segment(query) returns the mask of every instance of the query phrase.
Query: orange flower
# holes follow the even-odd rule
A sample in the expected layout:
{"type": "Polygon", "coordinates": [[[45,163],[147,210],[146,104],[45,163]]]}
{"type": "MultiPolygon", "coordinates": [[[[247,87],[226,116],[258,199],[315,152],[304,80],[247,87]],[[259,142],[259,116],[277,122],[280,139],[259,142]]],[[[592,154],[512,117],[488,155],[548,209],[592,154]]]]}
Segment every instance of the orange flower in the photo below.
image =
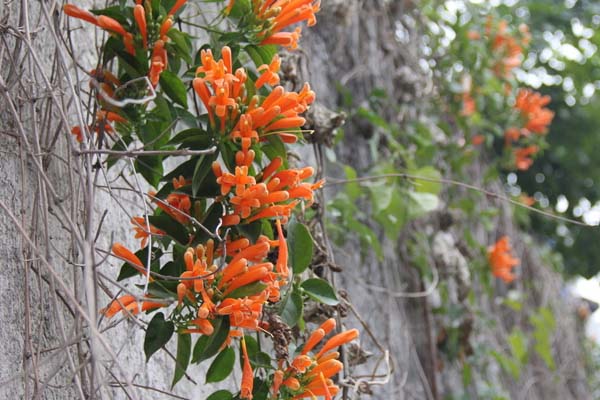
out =
{"type": "Polygon", "coordinates": [[[136,301],[134,296],[130,295],[125,295],[116,299],[109,304],[109,306],[99,311],[108,318],[111,318],[122,310],[124,315],[132,314],[134,315],[138,313],[158,308],[164,307],[168,304],[152,301],[142,301],[140,302],[136,301]]]}
{"type": "Polygon", "coordinates": [[[142,274],[147,275],[146,271],[143,264],[139,258],[132,252],[120,243],[114,243],[112,247],[112,251],[114,255],[123,260],[127,262],[142,274]]]}
{"type": "Polygon", "coordinates": [[[533,206],[536,202],[536,200],[532,197],[525,194],[521,194],[518,198],[518,201],[528,206],[533,206]]]}
{"type": "MultiPolygon", "coordinates": [[[[523,50],[518,40],[507,33],[507,28],[508,24],[505,20],[501,20],[498,24],[497,33],[491,38],[492,42],[492,50],[498,54],[501,58],[499,62],[493,67],[494,72],[499,76],[508,77],[513,69],[521,65],[523,50]]],[[[491,20],[489,20],[488,33],[491,26],[491,20]]],[[[521,41],[525,45],[525,41],[521,41]]]]}
{"type": "Polygon", "coordinates": [[[147,225],[144,217],[133,217],[130,222],[134,225],[135,235],[136,239],[142,238],[141,245],[142,248],[146,247],[148,240],[149,235],[156,235],[160,236],[165,235],[165,232],[151,225],[147,225]],[[149,231],[147,230],[147,226],[149,226],[149,231]]]}
{"type": "Polygon", "coordinates": [[[167,37],[167,34],[171,28],[173,24],[173,18],[172,16],[168,16],[163,22],[160,27],[159,38],[164,41],[167,37]]]}
{"type": "Polygon", "coordinates": [[[478,40],[481,38],[481,34],[480,33],[476,31],[471,30],[467,32],[467,38],[470,40],[478,40]]]}
{"type": "Polygon", "coordinates": [[[145,10],[143,6],[138,3],[134,8],[133,13],[141,35],[144,49],[148,48],[147,47],[147,28],[146,21],[145,10]]]}
{"type": "Polygon", "coordinates": [[[98,26],[98,17],[92,13],[86,10],[81,9],[75,5],[69,4],[64,4],[63,10],[67,15],[71,17],[80,19],[98,26]]]}
{"type": "Polygon", "coordinates": [[[485,141],[485,136],[481,134],[475,134],[471,139],[471,141],[472,145],[477,146],[478,146],[484,143],[485,141]]]}
{"type": "Polygon", "coordinates": [[[243,357],[243,363],[242,374],[241,387],[240,398],[245,399],[252,400],[253,396],[252,394],[253,388],[253,373],[247,351],[246,344],[244,337],[242,335],[241,344],[242,351],[243,357]]]}
{"type": "Polygon", "coordinates": [[[510,254],[511,248],[508,236],[503,236],[492,246],[488,248],[488,257],[492,270],[492,274],[508,283],[512,282],[516,276],[512,273],[512,269],[520,263],[519,259],[515,258],[510,254]]]}
{"type": "Polygon", "coordinates": [[[229,0],[229,2],[224,12],[225,12],[225,15],[229,15],[235,4],[235,0],[229,0]]]}
{"type": "Polygon", "coordinates": [[[124,37],[127,36],[128,33],[124,28],[118,21],[110,17],[102,15],[98,17],[98,26],[104,29],[118,34],[124,37]]]}
{"type": "Polygon", "coordinates": [[[177,0],[176,2],[169,11],[168,14],[170,16],[174,15],[187,1],[188,0],[177,0]]]}
{"type": "Polygon", "coordinates": [[[312,398],[322,395],[326,399],[332,399],[340,390],[330,378],[339,373],[343,369],[343,364],[337,360],[339,353],[331,350],[358,337],[358,330],[346,331],[338,334],[329,339],[317,355],[309,355],[314,347],[330,332],[335,328],[335,319],[329,319],[311,334],[302,348],[302,352],[292,360],[287,369],[279,368],[274,374],[273,384],[271,388],[273,398],[279,398],[280,391],[290,394],[293,399],[312,398]]]}
{"type": "Polygon", "coordinates": [[[518,141],[521,135],[521,130],[513,127],[506,130],[504,135],[505,139],[505,144],[508,146],[512,144],[514,142],[518,141]]]}
{"type": "Polygon", "coordinates": [[[533,164],[533,160],[530,157],[538,152],[539,149],[538,146],[533,145],[522,148],[516,149],[513,151],[515,158],[515,165],[517,169],[522,170],[527,170],[533,164]]]}
{"type": "Polygon", "coordinates": [[[526,89],[519,89],[515,103],[515,107],[526,120],[525,127],[528,131],[539,134],[543,134],[547,132],[547,127],[551,122],[554,116],[553,112],[545,107],[551,100],[550,96],[543,96],[539,93],[526,89]]]}
{"type": "Polygon", "coordinates": [[[476,103],[474,98],[472,97],[470,92],[464,92],[462,95],[462,109],[460,113],[460,115],[465,116],[469,116],[474,114],[476,110],[476,103]]]}
{"type": "Polygon", "coordinates": [[[306,0],[275,1],[269,0],[253,1],[253,12],[256,19],[256,24],[260,32],[255,36],[261,41],[261,45],[272,44],[281,45],[291,49],[295,49],[302,29],[298,27],[294,32],[280,32],[284,29],[289,26],[306,20],[308,26],[313,26],[316,22],[315,14],[320,10],[320,1],[306,0]]]}
{"type": "Polygon", "coordinates": [[[274,86],[278,84],[280,80],[278,73],[280,69],[281,61],[278,55],[275,55],[269,65],[264,64],[258,67],[258,71],[264,71],[255,83],[256,88],[260,88],[267,83],[272,86],[274,86]]]}

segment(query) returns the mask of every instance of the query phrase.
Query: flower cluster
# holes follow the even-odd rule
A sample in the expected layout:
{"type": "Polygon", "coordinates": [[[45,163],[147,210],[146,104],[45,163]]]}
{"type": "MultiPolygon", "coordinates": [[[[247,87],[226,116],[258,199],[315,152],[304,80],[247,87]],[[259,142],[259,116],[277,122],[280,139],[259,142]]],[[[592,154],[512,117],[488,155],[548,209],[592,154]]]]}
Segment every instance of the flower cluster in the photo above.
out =
{"type": "Polygon", "coordinates": [[[285,399],[290,395],[293,399],[314,398],[321,396],[329,400],[339,392],[339,387],[333,383],[331,378],[343,369],[343,364],[338,360],[339,354],[335,349],[357,338],[359,333],[355,328],[337,334],[328,339],[318,351],[314,351],[315,347],[337,327],[334,319],[328,319],[308,337],[300,352],[289,364],[286,369],[281,367],[274,372],[271,390],[274,399],[283,394],[285,399]]]}
{"type": "Polygon", "coordinates": [[[103,29],[120,40],[128,54],[134,57],[140,52],[146,55],[148,62],[148,77],[153,86],[157,86],[160,75],[168,66],[168,58],[165,43],[169,40],[168,33],[173,24],[173,17],[186,2],[186,0],[178,0],[164,17],[154,21],[150,1],[137,0],[133,10],[134,21],[130,22],[125,26],[114,18],[106,15],[97,15],[71,4],[65,4],[64,9],[65,14],[93,24],[103,29]],[[136,46],[136,42],[141,42],[141,46],[136,46]]]}
{"type": "Polygon", "coordinates": [[[486,35],[490,38],[491,44],[491,49],[494,55],[497,59],[493,68],[494,73],[499,76],[506,78],[511,76],[512,70],[520,66],[523,59],[523,48],[528,46],[530,41],[530,35],[527,25],[521,24],[519,27],[519,36],[512,36],[508,31],[508,24],[506,20],[501,20],[496,23],[492,18],[488,18],[486,25],[486,35]]]}
{"type": "MultiPolygon", "coordinates": [[[[189,53],[192,44],[182,32],[172,30],[174,18],[186,1],[177,0],[168,11],[148,0],[137,0],[133,6],[120,4],[121,15],[107,10],[88,12],[68,3],[64,8],[65,14],[99,26],[111,35],[104,49],[115,58],[119,79],[108,69],[92,71],[100,110],[89,130],[121,134],[121,144],[137,140],[152,150],[192,149],[197,150],[215,149],[181,163],[167,176],[155,176],[152,168],[142,169],[142,161],[150,165],[162,164],[163,156],[142,156],[138,160],[142,175],[159,191],[149,191],[150,212],[131,219],[136,239],[140,239],[141,249],[135,253],[119,243],[112,245],[112,254],[123,262],[118,279],[143,278],[147,290],[140,297],[129,293],[115,297],[101,312],[108,318],[153,312],[145,339],[167,338],[158,345],[164,345],[175,331],[186,339],[177,344],[191,346],[191,335],[198,335],[193,363],[230,351],[234,338],[240,338],[242,375],[239,399],[252,399],[256,378],[271,386],[273,398],[290,400],[318,396],[330,399],[340,390],[331,379],[343,368],[334,349],[358,337],[356,329],[334,335],[335,320],[329,320],[313,333],[293,360],[278,357],[277,365],[256,374],[244,331],[261,332],[274,329],[267,321],[281,310],[292,295],[302,297],[301,276],[292,274],[289,251],[294,251],[286,237],[292,213],[302,204],[309,205],[314,201],[314,191],[323,187],[323,180],[313,182],[314,168],[289,166],[286,145],[302,139],[303,114],[315,100],[315,94],[307,83],[298,91],[289,91],[280,85],[281,58],[264,51],[253,69],[234,57],[240,49],[236,44],[221,46],[217,57],[208,46],[200,49],[198,64],[194,65],[189,53]],[[139,77],[147,77],[160,98],[153,103],[131,103],[119,108],[105,96],[116,100],[120,91],[139,77]],[[188,87],[178,75],[181,61],[187,61],[189,71],[195,71],[191,84],[198,115],[191,115],[187,109],[188,87]],[[180,115],[194,117],[190,128],[171,136],[180,115]],[[328,339],[318,352],[312,350],[329,335],[328,339]],[[163,107],[167,99],[173,103],[163,107]]],[[[303,21],[313,26],[320,2],[311,0],[252,0],[252,14],[242,19],[253,28],[251,46],[272,44],[295,48],[301,31],[283,32],[285,28],[303,21]]],[[[188,366],[190,351],[182,351],[177,363],[188,366]]],[[[159,347],[154,343],[145,348],[147,358],[159,347]]],[[[83,141],[83,130],[76,126],[72,133],[83,141]]],[[[232,13],[235,2],[230,0],[223,14],[232,13]]]]}
{"type": "MultiPolygon", "coordinates": [[[[549,125],[554,117],[554,113],[545,107],[551,100],[550,96],[545,96],[527,89],[520,89],[516,98],[514,108],[519,114],[523,127],[521,128],[512,127],[506,130],[505,135],[505,142],[507,146],[512,146],[514,142],[518,142],[522,138],[527,141],[531,134],[544,135],[547,131],[549,125]]],[[[513,150],[516,168],[520,170],[527,170],[533,162],[531,156],[535,155],[539,149],[539,145],[531,144],[513,150]]]]}
{"type": "MultiPolygon", "coordinates": [[[[141,66],[153,87],[158,85],[161,73],[168,68],[168,54],[166,46],[170,39],[168,35],[173,25],[173,17],[186,2],[186,0],[178,0],[166,15],[155,18],[150,1],[137,0],[132,9],[133,20],[129,21],[124,18],[120,21],[108,15],[98,15],[71,4],[65,4],[63,8],[66,15],[85,21],[101,28],[114,37],[127,55],[135,59],[134,64],[143,58],[146,64],[141,66]]],[[[127,118],[120,114],[118,109],[107,103],[102,96],[113,98],[117,89],[121,86],[121,81],[108,70],[91,70],[90,75],[98,85],[97,90],[102,91],[104,96],[98,95],[97,99],[99,104],[102,108],[93,125],[89,127],[90,131],[98,133],[105,131],[110,133],[115,131],[108,122],[127,122],[127,118]]],[[[82,142],[84,138],[82,127],[78,126],[72,128],[72,133],[78,142],[82,142]]]]}
{"type": "MultiPolygon", "coordinates": [[[[249,30],[255,33],[255,38],[259,41],[260,45],[270,45],[268,44],[283,46],[289,49],[296,49],[301,33],[301,28],[297,27],[294,31],[288,33],[282,30],[288,27],[306,20],[309,27],[316,24],[316,19],[315,14],[320,10],[320,0],[252,0],[252,14],[246,17],[250,17],[249,30]]],[[[230,0],[225,13],[229,14],[235,3],[235,0],[230,0]]]]}
{"type": "MultiPolygon", "coordinates": [[[[234,73],[230,47],[224,46],[221,50],[221,59],[216,62],[210,49],[201,51],[201,65],[196,70],[197,77],[193,80],[193,88],[207,110],[211,126],[240,144],[244,157],[248,157],[248,151],[253,143],[266,141],[269,135],[278,135],[284,143],[295,143],[299,137],[293,132],[304,125],[305,119],[298,115],[305,112],[316,97],[307,82],[300,92],[288,92],[281,86],[277,86],[265,97],[255,95],[250,97],[246,88],[247,74],[245,68],[238,68],[234,73]]],[[[265,64],[258,67],[262,73],[253,85],[255,92],[266,84],[273,86],[279,83],[278,75],[280,64],[279,56],[275,55],[269,65],[265,64]]],[[[246,159],[245,164],[250,164],[252,160],[246,159]]]]}
{"type": "MultiPolygon", "coordinates": [[[[504,20],[495,21],[491,16],[486,22],[483,35],[476,31],[468,31],[467,36],[468,40],[477,41],[489,52],[488,58],[478,58],[472,71],[462,76],[461,109],[459,114],[464,117],[470,117],[478,111],[483,114],[486,110],[477,110],[478,105],[485,107],[489,104],[496,103],[492,110],[494,116],[488,119],[503,119],[497,123],[503,127],[504,133],[505,154],[510,161],[510,167],[526,171],[533,163],[532,157],[539,151],[541,142],[540,136],[545,134],[554,116],[553,112],[546,108],[551,99],[529,89],[514,88],[513,70],[521,65],[524,55],[524,49],[529,45],[530,37],[528,26],[521,24],[515,32],[510,32],[508,23],[504,20]],[[496,85],[504,88],[500,104],[493,98],[478,99],[486,95],[483,87],[496,85]],[[483,78],[489,80],[476,85],[471,82],[483,78]],[[510,103],[514,97],[514,105],[510,103]],[[475,76],[475,72],[480,74],[475,76]]],[[[485,142],[485,137],[477,133],[471,137],[472,144],[476,145],[485,142]]]]}
{"type": "Polygon", "coordinates": [[[511,270],[519,264],[519,260],[511,255],[511,248],[508,236],[503,236],[492,246],[488,247],[488,259],[490,263],[493,275],[503,280],[504,282],[509,283],[515,279],[515,276],[511,270]]]}

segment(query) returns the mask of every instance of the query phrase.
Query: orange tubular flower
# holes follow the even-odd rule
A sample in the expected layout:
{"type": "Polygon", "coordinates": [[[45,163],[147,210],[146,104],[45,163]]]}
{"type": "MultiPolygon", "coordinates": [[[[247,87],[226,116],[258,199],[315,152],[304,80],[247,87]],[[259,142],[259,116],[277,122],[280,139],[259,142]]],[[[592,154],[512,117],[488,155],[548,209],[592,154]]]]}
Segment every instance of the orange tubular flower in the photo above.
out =
{"type": "Polygon", "coordinates": [[[282,32],[282,30],[290,26],[303,21],[307,21],[307,26],[313,26],[316,22],[315,14],[319,11],[320,5],[320,1],[306,0],[257,0],[252,2],[255,21],[255,29],[260,32],[256,36],[257,40],[261,40],[261,45],[272,44],[281,45],[291,49],[295,49],[302,29],[298,27],[294,32],[282,32]]]}
{"type": "Polygon", "coordinates": [[[161,40],[165,41],[167,34],[171,28],[173,24],[173,18],[172,16],[168,16],[163,22],[160,28],[159,37],[161,40]]]}
{"type": "Polygon", "coordinates": [[[259,137],[257,131],[253,128],[252,119],[251,115],[247,114],[242,114],[236,130],[235,129],[231,134],[232,139],[240,139],[242,146],[242,151],[245,152],[249,149],[253,141],[258,141],[259,137]]]}
{"type": "Polygon", "coordinates": [[[116,299],[110,303],[108,307],[99,311],[108,318],[111,318],[122,310],[124,315],[128,315],[128,313],[135,315],[141,311],[142,312],[166,306],[166,304],[152,301],[146,301],[138,302],[134,296],[130,295],[125,295],[116,299]]]}
{"type": "Polygon", "coordinates": [[[127,262],[142,274],[147,275],[146,271],[143,264],[139,258],[132,252],[120,243],[113,243],[112,250],[113,254],[127,262]]]}
{"type": "MultiPolygon", "coordinates": [[[[498,24],[497,31],[492,37],[492,50],[496,53],[500,55],[501,59],[494,67],[494,71],[498,76],[509,77],[513,69],[521,65],[523,49],[520,44],[527,45],[527,40],[525,35],[520,43],[516,38],[507,33],[507,28],[508,24],[505,20],[501,20],[498,24]]],[[[490,24],[486,30],[488,34],[491,29],[491,19],[490,24]]]]}
{"type": "Polygon", "coordinates": [[[484,143],[485,141],[485,136],[481,134],[475,134],[471,139],[471,144],[475,146],[478,146],[484,143]]]}
{"type": "Polygon", "coordinates": [[[104,29],[118,34],[124,37],[127,36],[128,33],[124,28],[118,21],[110,17],[104,15],[98,16],[98,26],[104,29]]]}
{"type": "Polygon", "coordinates": [[[229,86],[227,82],[222,82],[222,84],[216,84],[215,95],[209,99],[208,105],[215,108],[215,114],[221,118],[225,118],[226,113],[228,109],[235,109],[237,105],[236,101],[232,98],[229,97],[229,86]]]}
{"type": "Polygon", "coordinates": [[[292,360],[287,369],[281,368],[274,373],[274,379],[272,387],[272,398],[278,398],[280,390],[286,394],[290,394],[293,399],[314,398],[321,395],[327,399],[332,399],[340,390],[330,378],[342,371],[343,365],[338,359],[339,353],[331,350],[358,337],[358,331],[352,330],[340,333],[330,338],[316,355],[309,355],[314,347],[323,340],[323,338],[335,328],[335,319],[329,319],[310,335],[302,348],[302,352],[292,360]]]}
{"type": "Polygon", "coordinates": [[[476,103],[474,99],[469,92],[464,92],[462,96],[462,109],[460,113],[463,116],[470,116],[474,114],[476,110],[476,103]]]}
{"type": "Polygon", "coordinates": [[[259,67],[257,71],[264,71],[255,83],[256,88],[260,88],[267,83],[272,86],[274,86],[278,84],[280,80],[278,73],[281,65],[281,61],[278,55],[275,55],[269,65],[264,64],[259,67]]]}
{"type": "Polygon", "coordinates": [[[160,236],[165,235],[165,232],[151,225],[146,225],[146,221],[144,217],[133,217],[130,222],[134,225],[135,235],[135,239],[142,238],[141,245],[142,248],[146,247],[148,241],[149,235],[155,235],[160,236]],[[149,226],[149,230],[146,228],[149,226]]]}
{"type": "Polygon", "coordinates": [[[532,145],[524,148],[516,149],[514,151],[515,161],[515,165],[517,169],[522,170],[527,170],[533,164],[533,160],[530,157],[538,152],[539,149],[538,146],[532,145]]]}
{"type": "Polygon", "coordinates": [[[147,49],[147,28],[146,21],[145,10],[143,6],[138,3],[134,8],[133,13],[141,35],[144,49],[147,49]]]}
{"type": "Polygon", "coordinates": [[[83,132],[80,126],[76,126],[71,129],[71,134],[73,134],[78,142],[81,143],[83,142],[84,138],[83,132]]]}
{"type": "Polygon", "coordinates": [[[263,40],[262,39],[261,45],[278,45],[287,48],[288,50],[292,50],[297,49],[298,43],[301,36],[301,28],[297,27],[293,32],[279,32],[275,33],[263,40]]]}
{"type": "Polygon", "coordinates": [[[283,279],[287,279],[289,277],[288,258],[288,251],[286,239],[284,236],[280,219],[276,220],[276,224],[278,235],[278,242],[279,240],[278,249],[278,258],[276,264],[276,271],[281,275],[283,279]]]}
{"type": "Polygon", "coordinates": [[[229,0],[229,2],[224,12],[226,14],[224,15],[229,15],[235,4],[235,0],[229,0]]]}
{"type": "Polygon", "coordinates": [[[253,373],[247,351],[246,344],[244,337],[242,335],[241,344],[242,351],[243,357],[243,361],[242,376],[240,397],[243,399],[252,400],[253,396],[252,394],[253,388],[253,373]]]}
{"type": "Polygon", "coordinates": [[[512,282],[516,276],[512,273],[512,269],[520,263],[519,259],[515,258],[510,254],[511,248],[508,236],[503,236],[492,246],[488,248],[488,257],[492,270],[492,274],[497,277],[508,283],[512,282]]]}
{"type": "Polygon", "coordinates": [[[544,107],[551,102],[550,96],[543,96],[539,93],[524,89],[520,89],[515,102],[515,108],[520,111],[521,115],[525,118],[526,122],[525,127],[528,131],[539,134],[543,134],[547,132],[547,128],[554,116],[554,112],[544,107]]]}
{"type": "Polygon", "coordinates": [[[92,13],[86,10],[81,9],[75,5],[69,4],[65,4],[63,8],[64,13],[71,17],[80,19],[93,24],[99,26],[98,17],[92,13]]]}
{"type": "Polygon", "coordinates": [[[357,338],[359,334],[358,330],[352,329],[353,330],[346,331],[338,334],[334,336],[326,342],[322,349],[317,353],[316,357],[318,358],[329,351],[351,341],[357,338]]]}
{"type": "Polygon", "coordinates": [[[176,2],[170,10],[169,9],[168,15],[171,16],[175,14],[187,1],[188,0],[177,0],[176,2]]]}
{"type": "Polygon", "coordinates": [[[507,147],[508,146],[510,145],[514,142],[518,141],[521,135],[521,130],[518,129],[513,127],[506,130],[504,135],[505,139],[505,143],[507,147]]]}

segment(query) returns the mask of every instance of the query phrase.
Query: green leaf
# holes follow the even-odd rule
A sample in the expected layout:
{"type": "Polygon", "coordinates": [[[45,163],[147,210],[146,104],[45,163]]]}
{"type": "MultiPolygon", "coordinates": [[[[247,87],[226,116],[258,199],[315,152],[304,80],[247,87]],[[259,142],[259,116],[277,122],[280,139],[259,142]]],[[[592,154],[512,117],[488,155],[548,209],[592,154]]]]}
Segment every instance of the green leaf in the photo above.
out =
{"type": "Polygon", "coordinates": [[[172,103],[159,93],[154,101],[155,107],[147,113],[147,118],[145,124],[137,129],[136,130],[139,139],[145,144],[145,148],[148,149],[162,150],[165,145],[169,142],[171,131],[173,127],[170,122],[175,118],[172,112],[172,103]]]}
{"type": "Polygon", "coordinates": [[[292,269],[294,274],[299,274],[305,271],[312,261],[313,255],[313,241],[309,229],[304,224],[300,223],[295,219],[292,219],[288,226],[288,234],[287,241],[292,269]]]}
{"type": "MultiPolygon", "coordinates": [[[[122,264],[117,280],[120,281],[140,274],[139,271],[129,264],[126,262],[122,264]]],[[[159,266],[159,261],[163,253],[161,249],[157,248],[152,248],[152,255],[151,270],[156,271],[159,266]]],[[[145,248],[138,250],[135,254],[140,260],[145,267],[147,265],[148,249],[146,246],[145,248]]]]}
{"type": "Polygon", "coordinates": [[[235,361],[235,352],[232,347],[227,347],[217,355],[210,366],[206,374],[206,383],[210,383],[219,382],[223,380],[229,376],[233,369],[235,361]]]}
{"type": "MultiPolygon", "coordinates": [[[[406,202],[402,199],[401,192],[397,187],[390,191],[383,191],[386,193],[385,203],[386,207],[383,209],[379,209],[378,207],[374,207],[374,218],[384,229],[387,237],[393,240],[397,238],[408,217],[408,211],[406,206],[406,202]],[[387,194],[390,194],[389,198],[387,194]]],[[[373,197],[377,196],[372,192],[373,197]]],[[[380,206],[384,204],[381,202],[380,206]]]]}
{"type": "Polygon", "coordinates": [[[213,393],[208,397],[207,396],[206,400],[233,400],[233,394],[226,390],[220,390],[213,393]]]}
{"type": "Polygon", "coordinates": [[[175,371],[173,381],[171,386],[171,390],[175,385],[184,375],[187,368],[189,364],[191,352],[191,334],[178,334],[178,339],[176,360],[175,371]]]}
{"type": "Polygon", "coordinates": [[[375,126],[383,129],[387,131],[391,130],[389,124],[382,117],[370,110],[362,107],[359,107],[357,110],[356,115],[365,119],[375,126]]]}
{"type": "Polygon", "coordinates": [[[187,244],[189,240],[188,233],[187,229],[181,224],[175,220],[170,216],[166,214],[162,214],[157,216],[148,216],[150,224],[161,230],[165,231],[168,235],[179,242],[180,244],[185,245],[187,244]]]}
{"type": "Polygon", "coordinates": [[[252,11],[250,0],[236,0],[229,15],[232,18],[240,18],[246,15],[249,15],[252,11]]]}
{"type": "Polygon", "coordinates": [[[415,170],[409,171],[409,174],[415,176],[429,179],[433,180],[431,181],[424,179],[415,179],[414,191],[421,193],[430,193],[434,195],[438,195],[441,192],[442,184],[438,181],[442,179],[441,173],[438,170],[431,166],[426,166],[415,170]]]}
{"type": "Polygon", "coordinates": [[[198,340],[193,351],[192,363],[197,363],[215,356],[229,335],[230,325],[229,316],[225,316],[214,320],[212,322],[214,329],[213,335],[207,336],[201,336],[198,340]]]}
{"type": "Polygon", "coordinates": [[[524,364],[527,360],[528,356],[527,345],[527,340],[524,333],[515,327],[507,339],[513,356],[519,363],[524,364]]]}
{"type": "MultiPolygon", "coordinates": [[[[260,351],[260,347],[258,343],[254,337],[247,335],[244,336],[246,344],[248,355],[249,360],[253,369],[260,368],[272,368],[271,363],[272,361],[270,356],[266,353],[260,351]]],[[[241,347],[240,345],[240,366],[242,367],[241,347]]]]}
{"type": "Polygon", "coordinates": [[[264,64],[270,64],[277,50],[276,46],[271,45],[263,46],[248,45],[244,49],[251,58],[257,67],[258,67],[264,64]]]}
{"type": "Polygon", "coordinates": [[[180,148],[188,148],[196,150],[201,150],[208,149],[213,143],[211,136],[201,128],[190,128],[177,133],[169,142],[169,144],[180,144],[180,148]]]}
{"type": "MultiPolygon", "coordinates": [[[[360,185],[356,182],[347,182],[345,188],[346,193],[351,201],[356,200],[362,193],[360,185]]],[[[344,169],[346,176],[346,180],[352,180],[357,178],[357,174],[355,170],[350,166],[344,164],[344,169]]]]}
{"type": "Polygon", "coordinates": [[[312,278],[303,282],[301,285],[302,288],[307,295],[315,300],[324,304],[331,305],[337,305],[339,302],[334,290],[327,281],[317,278],[312,278]]]}
{"type": "Polygon", "coordinates": [[[186,88],[184,84],[178,76],[174,73],[170,71],[166,70],[161,73],[160,78],[160,86],[169,97],[170,98],[177,103],[187,108],[187,97],[186,88]]]}
{"type": "Polygon", "coordinates": [[[267,382],[258,377],[255,377],[253,383],[253,400],[267,400],[267,399],[269,395],[269,390],[270,386],[267,383],[267,382]]]}
{"type": "Polygon", "coordinates": [[[282,309],[281,316],[282,320],[289,326],[292,328],[295,327],[302,316],[303,312],[303,300],[301,295],[299,291],[293,290],[288,297],[287,297],[282,309]]]}
{"type": "Polygon", "coordinates": [[[147,362],[153,354],[168,343],[174,331],[174,326],[173,322],[164,320],[164,313],[157,313],[150,322],[147,328],[144,343],[144,350],[146,357],[147,362]]]}
{"type": "Polygon", "coordinates": [[[203,129],[199,128],[190,128],[179,132],[172,138],[170,139],[169,144],[179,144],[187,140],[194,139],[197,137],[201,137],[206,135],[206,133],[203,129]]]}
{"type": "Polygon", "coordinates": [[[243,224],[237,226],[238,231],[245,237],[249,239],[251,243],[255,243],[261,234],[264,234],[263,230],[265,225],[262,223],[266,220],[262,219],[253,222],[249,224],[243,224]]]}
{"type": "Polygon", "coordinates": [[[212,170],[211,165],[212,167],[213,160],[214,162],[218,154],[214,153],[212,154],[202,155],[198,160],[195,168],[194,173],[192,180],[192,194],[195,198],[200,188],[204,183],[207,177],[212,170]]]}
{"type": "Polygon", "coordinates": [[[250,296],[258,294],[262,292],[268,285],[260,281],[257,281],[234,290],[224,298],[241,298],[250,296]]]}
{"type": "Polygon", "coordinates": [[[148,183],[152,186],[157,187],[163,174],[162,156],[140,156],[135,159],[134,165],[137,172],[141,174],[148,183]]]}
{"type": "Polygon", "coordinates": [[[408,193],[410,201],[409,204],[409,213],[412,218],[416,218],[426,214],[437,209],[439,205],[439,199],[436,195],[429,193],[421,193],[410,191],[408,193]]]}
{"type": "Polygon", "coordinates": [[[267,143],[262,146],[262,150],[267,156],[271,160],[279,156],[283,159],[283,166],[286,167],[287,165],[287,150],[285,145],[281,139],[279,135],[272,134],[267,136],[267,143]]]}
{"type": "Polygon", "coordinates": [[[516,361],[501,354],[493,350],[489,352],[500,364],[503,369],[508,373],[512,375],[514,379],[518,380],[520,373],[520,365],[516,361]]]}
{"type": "MultiPolygon", "coordinates": [[[[222,215],[223,209],[221,203],[214,202],[208,209],[204,217],[201,222],[203,226],[211,232],[214,232],[217,226],[222,215]]],[[[197,229],[195,235],[193,245],[206,242],[210,237],[208,233],[203,230],[197,229]]]]}
{"type": "Polygon", "coordinates": [[[184,178],[188,178],[193,176],[193,172],[195,168],[197,160],[194,157],[180,164],[160,180],[168,182],[160,190],[157,194],[157,197],[165,196],[173,190],[173,186],[166,186],[170,185],[173,178],[177,178],[180,176],[184,176],[184,178]]]}
{"type": "Polygon", "coordinates": [[[191,57],[192,49],[190,44],[189,39],[186,34],[176,29],[170,29],[166,36],[172,39],[174,44],[177,49],[177,55],[184,59],[188,65],[194,63],[191,57]]]}
{"type": "Polygon", "coordinates": [[[371,201],[373,206],[373,212],[376,214],[387,210],[390,205],[391,204],[394,192],[398,190],[396,186],[388,183],[378,183],[369,187],[371,197],[371,201]]]}

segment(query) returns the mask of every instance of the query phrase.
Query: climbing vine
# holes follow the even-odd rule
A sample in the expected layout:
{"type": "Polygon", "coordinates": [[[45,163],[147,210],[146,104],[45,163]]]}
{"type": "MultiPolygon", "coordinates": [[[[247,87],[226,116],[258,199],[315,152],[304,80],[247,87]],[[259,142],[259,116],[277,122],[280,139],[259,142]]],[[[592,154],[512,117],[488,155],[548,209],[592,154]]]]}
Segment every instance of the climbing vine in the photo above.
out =
{"type": "Polygon", "coordinates": [[[230,0],[207,26],[202,26],[211,41],[198,47],[193,37],[180,28],[185,25],[200,27],[192,18],[180,18],[187,0],[139,0],[87,11],[68,3],[63,9],[68,16],[91,23],[107,33],[98,67],[89,72],[90,85],[95,99],[89,125],[72,127],[73,138],[82,144],[82,153],[92,141],[98,146],[98,162],[109,168],[122,156],[135,156],[134,167],[154,189],[147,193],[146,213],[130,220],[141,248],[134,251],[119,243],[113,243],[111,255],[123,262],[117,280],[143,282],[130,292],[117,294],[101,312],[108,319],[120,314],[129,317],[144,312],[151,314],[143,347],[147,359],[176,337],[177,350],[172,387],[186,374],[187,366],[213,359],[206,373],[206,383],[219,382],[229,377],[235,366],[235,349],[237,345],[242,372],[239,394],[218,390],[209,399],[293,399],[335,396],[340,389],[333,379],[343,368],[337,348],[359,337],[356,329],[344,330],[330,317],[310,334],[292,334],[292,327],[304,332],[303,306],[309,300],[335,307],[339,300],[331,284],[309,272],[314,243],[302,212],[314,203],[314,191],[324,186],[311,166],[297,167],[288,156],[289,145],[304,142],[305,113],[316,98],[308,83],[298,90],[288,90],[280,85],[278,48],[296,49],[302,28],[287,29],[302,22],[314,26],[320,2],[309,0],[230,0]],[[261,348],[267,338],[271,343],[272,352],[261,348]],[[144,151],[128,150],[139,143],[144,151]],[[165,173],[167,162],[175,168],[165,173]],[[236,25],[231,32],[222,27],[236,25]]]}

